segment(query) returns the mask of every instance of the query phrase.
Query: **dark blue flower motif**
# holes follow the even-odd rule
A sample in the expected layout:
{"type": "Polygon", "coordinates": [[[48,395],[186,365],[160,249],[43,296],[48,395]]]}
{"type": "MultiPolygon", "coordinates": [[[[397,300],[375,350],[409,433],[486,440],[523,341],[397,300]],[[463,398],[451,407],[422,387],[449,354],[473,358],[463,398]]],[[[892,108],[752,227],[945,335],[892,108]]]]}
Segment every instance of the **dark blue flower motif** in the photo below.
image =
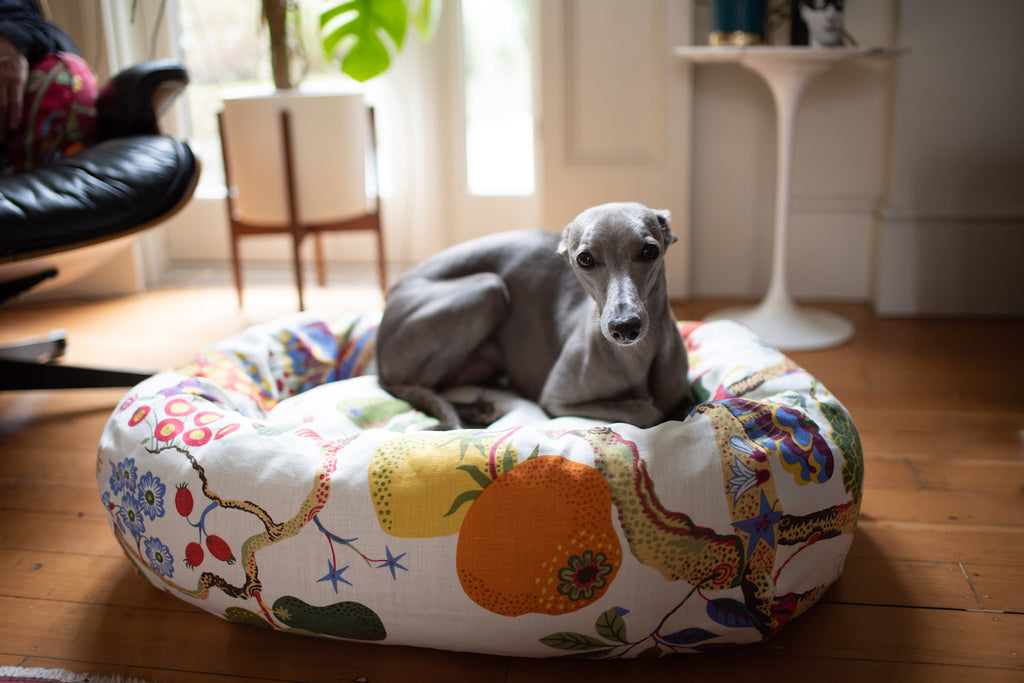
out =
{"type": "Polygon", "coordinates": [[[378,568],[389,568],[391,572],[393,579],[397,580],[395,569],[401,569],[404,571],[408,571],[408,569],[398,563],[404,557],[406,553],[403,553],[397,556],[393,556],[390,551],[389,547],[386,547],[387,560],[382,563],[378,568]]]}
{"type": "Polygon", "coordinates": [[[142,508],[141,504],[132,495],[127,495],[122,499],[122,504],[118,511],[118,515],[123,522],[128,531],[136,538],[141,537],[145,532],[145,527],[142,508]]]}
{"type": "Polygon", "coordinates": [[[138,500],[145,515],[152,521],[165,515],[164,498],[166,491],[166,486],[151,472],[146,472],[138,481],[138,500]]]}
{"type": "Polygon", "coordinates": [[[173,557],[168,547],[157,538],[153,537],[146,540],[144,544],[147,559],[152,569],[162,577],[169,578],[173,576],[173,557]]]}
{"type": "Polygon", "coordinates": [[[113,471],[109,481],[112,492],[116,495],[126,489],[129,493],[134,491],[137,480],[137,471],[134,458],[128,458],[120,463],[112,465],[113,471]]]}
{"type": "Polygon", "coordinates": [[[339,569],[335,568],[332,561],[328,559],[329,569],[328,574],[316,581],[318,582],[331,581],[335,592],[338,593],[338,582],[341,582],[351,586],[351,582],[343,578],[342,574],[349,568],[349,564],[339,569]]]}

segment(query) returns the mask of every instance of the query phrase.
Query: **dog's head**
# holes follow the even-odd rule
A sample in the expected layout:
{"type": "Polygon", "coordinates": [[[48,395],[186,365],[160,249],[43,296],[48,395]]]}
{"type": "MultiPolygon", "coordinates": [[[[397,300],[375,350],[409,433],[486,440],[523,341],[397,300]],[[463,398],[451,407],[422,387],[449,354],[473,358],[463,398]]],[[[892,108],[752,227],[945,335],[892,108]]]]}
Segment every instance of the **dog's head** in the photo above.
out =
{"type": "Polygon", "coordinates": [[[630,346],[643,340],[649,328],[648,306],[655,297],[666,298],[663,253],[677,239],[669,228],[669,211],[653,210],[637,203],[613,203],[593,207],[581,213],[564,229],[558,251],[574,271],[585,289],[596,302],[600,312],[600,326],[603,336],[615,345],[630,346]]]}

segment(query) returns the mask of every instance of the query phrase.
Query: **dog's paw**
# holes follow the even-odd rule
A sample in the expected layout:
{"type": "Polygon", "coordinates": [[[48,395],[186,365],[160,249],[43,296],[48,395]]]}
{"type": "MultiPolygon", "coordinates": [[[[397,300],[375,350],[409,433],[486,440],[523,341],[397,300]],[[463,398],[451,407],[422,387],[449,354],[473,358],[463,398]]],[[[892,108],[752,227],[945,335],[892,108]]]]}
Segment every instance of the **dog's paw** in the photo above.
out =
{"type": "Polygon", "coordinates": [[[461,421],[464,425],[473,426],[481,426],[485,427],[491,424],[503,415],[496,408],[493,402],[487,400],[479,396],[476,400],[466,403],[453,403],[461,421]]]}

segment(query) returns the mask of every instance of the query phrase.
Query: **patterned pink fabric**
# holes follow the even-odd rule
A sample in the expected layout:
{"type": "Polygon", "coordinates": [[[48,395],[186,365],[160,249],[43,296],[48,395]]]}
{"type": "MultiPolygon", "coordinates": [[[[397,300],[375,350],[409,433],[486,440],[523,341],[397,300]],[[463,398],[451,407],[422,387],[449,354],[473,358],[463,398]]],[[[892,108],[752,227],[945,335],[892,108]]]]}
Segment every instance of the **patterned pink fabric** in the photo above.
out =
{"type": "Polygon", "coordinates": [[[28,77],[24,101],[24,114],[21,125],[7,140],[0,151],[0,176],[33,169],[81,150],[95,142],[97,129],[96,112],[97,85],[95,76],[88,64],[75,54],[62,52],[48,55],[32,67],[28,77]]]}

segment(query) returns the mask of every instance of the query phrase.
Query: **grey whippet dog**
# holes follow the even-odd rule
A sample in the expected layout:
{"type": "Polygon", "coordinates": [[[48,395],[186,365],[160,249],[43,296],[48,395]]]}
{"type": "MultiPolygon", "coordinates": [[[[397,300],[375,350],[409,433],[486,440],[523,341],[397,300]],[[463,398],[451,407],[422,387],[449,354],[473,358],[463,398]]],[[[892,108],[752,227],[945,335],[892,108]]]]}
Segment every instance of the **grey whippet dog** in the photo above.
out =
{"type": "Polygon", "coordinates": [[[440,420],[439,430],[460,427],[460,412],[436,392],[450,386],[504,382],[517,394],[534,401],[552,416],[577,416],[649,427],[670,418],[683,419],[694,404],[685,349],[668,301],[663,253],[676,239],[668,225],[669,213],[628,202],[591,207],[573,220],[560,236],[540,230],[501,233],[466,242],[441,252],[414,268],[390,290],[376,340],[381,387],[440,420]]]}

